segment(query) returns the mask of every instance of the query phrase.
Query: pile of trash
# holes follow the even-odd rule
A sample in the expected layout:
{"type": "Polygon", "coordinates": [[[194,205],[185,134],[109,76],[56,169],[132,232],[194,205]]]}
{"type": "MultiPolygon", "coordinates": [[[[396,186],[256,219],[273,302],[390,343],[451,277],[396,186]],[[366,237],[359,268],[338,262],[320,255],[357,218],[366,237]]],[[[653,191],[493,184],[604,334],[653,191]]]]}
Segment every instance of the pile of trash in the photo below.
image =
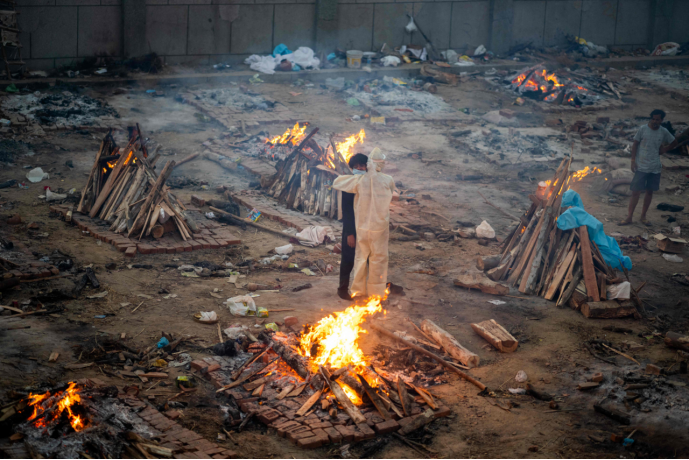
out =
{"type": "Polygon", "coordinates": [[[298,71],[304,69],[312,69],[317,70],[320,65],[320,60],[316,57],[314,52],[311,48],[305,47],[299,47],[296,51],[292,52],[283,43],[276,47],[271,55],[266,56],[252,55],[245,60],[245,64],[249,65],[252,70],[267,74],[274,74],[276,70],[281,71],[298,71]]]}
{"type": "Polygon", "coordinates": [[[6,112],[19,114],[42,125],[51,125],[60,124],[77,126],[97,124],[99,119],[105,117],[114,118],[119,118],[117,111],[106,103],[88,96],[74,94],[68,91],[45,93],[35,91],[34,93],[9,97],[4,99],[0,105],[1,109],[6,112]]]}
{"type": "Polygon", "coordinates": [[[272,111],[275,105],[275,101],[269,100],[259,94],[252,91],[248,88],[243,86],[237,87],[230,87],[218,89],[194,91],[194,98],[211,106],[215,106],[234,109],[243,112],[251,112],[255,110],[272,111]]]}

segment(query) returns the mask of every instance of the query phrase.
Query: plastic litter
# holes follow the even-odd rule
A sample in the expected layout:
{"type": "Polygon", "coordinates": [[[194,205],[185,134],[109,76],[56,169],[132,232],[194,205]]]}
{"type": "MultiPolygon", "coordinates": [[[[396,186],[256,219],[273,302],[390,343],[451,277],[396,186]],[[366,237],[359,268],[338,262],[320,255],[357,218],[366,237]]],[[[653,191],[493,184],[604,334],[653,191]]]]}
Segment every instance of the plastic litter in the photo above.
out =
{"type": "Polygon", "coordinates": [[[340,90],[344,89],[345,84],[345,80],[344,77],[340,77],[336,78],[326,78],[325,83],[326,87],[331,89],[340,90]]]}
{"type": "Polygon", "coordinates": [[[170,367],[180,367],[184,366],[189,363],[193,360],[191,356],[187,353],[180,353],[177,357],[175,361],[172,361],[167,364],[170,367]]]}
{"type": "Polygon", "coordinates": [[[101,319],[107,318],[106,317],[106,315],[95,315],[94,318],[101,319]]]}
{"type": "Polygon", "coordinates": [[[18,93],[19,91],[15,84],[12,83],[5,88],[5,91],[9,93],[18,93]]]}
{"type": "Polygon", "coordinates": [[[353,98],[348,98],[346,101],[348,105],[355,107],[360,106],[360,103],[358,99],[351,97],[353,98]]]}
{"type": "Polygon", "coordinates": [[[526,394],[526,390],[522,388],[509,388],[508,390],[511,394],[518,395],[524,395],[526,394]]]}
{"type": "Polygon", "coordinates": [[[460,66],[472,66],[476,65],[471,58],[465,55],[462,55],[455,64],[455,65],[460,66]]]}
{"type": "Polygon", "coordinates": [[[401,62],[401,60],[395,56],[386,56],[381,59],[381,63],[385,66],[391,66],[395,67],[398,66],[401,62]]]}
{"type": "Polygon", "coordinates": [[[157,348],[164,348],[164,347],[169,345],[169,341],[167,338],[163,337],[162,337],[157,344],[157,348]]]}
{"type": "Polygon", "coordinates": [[[476,227],[476,234],[478,238],[486,238],[490,239],[495,238],[495,232],[493,228],[486,222],[488,221],[483,220],[480,225],[476,227]]]}
{"type": "Polygon", "coordinates": [[[515,381],[519,382],[520,383],[526,382],[528,379],[528,377],[526,373],[522,370],[519,370],[515,377],[515,381]]]}
{"type": "Polygon", "coordinates": [[[652,55],[657,56],[672,56],[676,55],[680,48],[680,44],[673,42],[666,42],[656,46],[656,47],[652,53],[652,55]]]}
{"type": "Polygon", "coordinates": [[[231,326],[233,327],[226,328],[223,332],[231,339],[235,340],[240,338],[241,337],[245,336],[245,331],[248,331],[248,328],[244,326],[231,326]]]}
{"type": "Polygon", "coordinates": [[[253,208],[247,217],[248,219],[254,222],[256,222],[261,218],[262,214],[261,212],[254,208],[253,208]]]}
{"type": "Polygon", "coordinates": [[[93,73],[100,75],[107,73],[107,68],[101,68],[96,71],[93,73]]]}
{"type": "Polygon", "coordinates": [[[247,295],[237,296],[228,299],[225,303],[228,307],[233,315],[238,316],[256,316],[257,312],[257,308],[255,303],[252,297],[247,295]]]}
{"type": "Polygon", "coordinates": [[[47,202],[63,200],[67,198],[67,194],[63,194],[53,193],[49,188],[46,189],[45,197],[47,202]]]}
{"type": "MultiPolygon", "coordinates": [[[[309,276],[315,276],[316,274],[314,272],[307,268],[305,268],[301,270],[301,272],[309,276]]],[[[295,266],[296,268],[296,265],[295,266]]]]}
{"type": "Polygon", "coordinates": [[[284,255],[289,254],[291,254],[293,250],[293,246],[292,244],[288,244],[280,247],[276,247],[275,250],[276,254],[284,255]]]}
{"type": "Polygon", "coordinates": [[[265,325],[265,327],[266,329],[271,330],[277,332],[279,332],[279,328],[276,323],[269,323],[265,325]]]}
{"type": "Polygon", "coordinates": [[[272,55],[274,57],[281,55],[293,53],[290,51],[286,45],[281,43],[274,48],[272,55]]]}
{"type": "Polygon", "coordinates": [[[670,262],[680,263],[684,261],[683,260],[682,258],[675,254],[663,254],[662,257],[666,260],[670,262]]]}
{"type": "Polygon", "coordinates": [[[412,33],[418,30],[418,29],[414,21],[413,17],[410,17],[410,21],[408,23],[405,27],[406,32],[408,33],[412,33]]]}
{"type": "Polygon", "coordinates": [[[210,322],[215,321],[218,319],[217,315],[215,311],[210,311],[212,312],[200,312],[200,316],[199,320],[203,322],[210,322]]]}
{"type": "Polygon", "coordinates": [[[453,50],[446,50],[445,54],[448,64],[453,65],[457,63],[458,61],[458,54],[453,50]]]}
{"type": "Polygon", "coordinates": [[[619,284],[611,285],[607,286],[607,300],[618,299],[630,299],[630,293],[631,287],[630,282],[626,281],[619,284]]]}
{"type": "Polygon", "coordinates": [[[289,258],[289,256],[287,255],[276,254],[275,256],[265,258],[261,260],[261,264],[266,265],[272,264],[274,262],[280,260],[285,260],[289,258]]]}
{"type": "Polygon", "coordinates": [[[335,241],[334,232],[330,226],[310,226],[305,228],[300,232],[295,235],[301,245],[309,247],[315,247],[323,243],[327,236],[331,241],[335,241]]]}
{"type": "Polygon", "coordinates": [[[37,167],[37,168],[32,169],[26,176],[29,181],[33,183],[37,183],[43,181],[41,180],[49,179],[49,174],[44,172],[41,167],[37,167]]]}
{"type": "Polygon", "coordinates": [[[475,56],[473,57],[484,55],[487,51],[486,47],[483,45],[479,45],[475,50],[473,55],[475,56]]]}
{"type": "Polygon", "coordinates": [[[506,302],[498,300],[490,300],[487,302],[495,305],[499,305],[506,304],[506,302]]]}

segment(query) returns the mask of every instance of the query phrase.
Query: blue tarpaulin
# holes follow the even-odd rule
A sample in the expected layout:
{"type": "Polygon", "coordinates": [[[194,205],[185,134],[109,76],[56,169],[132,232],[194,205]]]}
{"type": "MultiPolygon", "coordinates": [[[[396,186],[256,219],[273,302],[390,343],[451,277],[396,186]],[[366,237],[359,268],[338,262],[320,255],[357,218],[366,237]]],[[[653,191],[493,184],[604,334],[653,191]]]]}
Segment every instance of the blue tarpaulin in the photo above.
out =
{"type": "Polygon", "coordinates": [[[589,234],[589,238],[596,243],[606,263],[611,267],[621,269],[623,265],[627,270],[632,268],[631,258],[623,255],[616,240],[609,236],[605,235],[603,228],[603,224],[584,210],[583,203],[578,193],[572,190],[564,192],[561,207],[572,206],[560,215],[557,221],[557,226],[562,230],[569,230],[586,224],[589,234]]]}

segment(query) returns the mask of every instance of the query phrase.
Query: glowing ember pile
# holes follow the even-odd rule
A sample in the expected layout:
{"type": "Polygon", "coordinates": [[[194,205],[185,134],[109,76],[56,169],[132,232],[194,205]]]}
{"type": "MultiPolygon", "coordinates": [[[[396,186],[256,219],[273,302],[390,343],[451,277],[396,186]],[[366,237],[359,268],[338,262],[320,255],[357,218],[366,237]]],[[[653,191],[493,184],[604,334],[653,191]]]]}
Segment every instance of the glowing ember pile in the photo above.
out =
{"type": "Polygon", "coordinates": [[[33,413],[28,419],[36,428],[46,428],[59,423],[63,416],[64,416],[74,430],[78,432],[85,428],[87,422],[84,420],[82,415],[77,415],[74,410],[82,400],[76,383],[72,382],[66,390],[52,394],[49,392],[39,395],[30,394],[28,406],[33,407],[33,413]]]}
{"type": "Polygon", "coordinates": [[[568,78],[560,76],[559,77],[554,73],[550,73],[544,68],[537,66],[519,74],[506,80],[512,89],[522,95],[530,98],[554,103],[558,105],[568,104],[574,106],[580,106],[593,97],[587,88],[575,83],[568,78]]]}

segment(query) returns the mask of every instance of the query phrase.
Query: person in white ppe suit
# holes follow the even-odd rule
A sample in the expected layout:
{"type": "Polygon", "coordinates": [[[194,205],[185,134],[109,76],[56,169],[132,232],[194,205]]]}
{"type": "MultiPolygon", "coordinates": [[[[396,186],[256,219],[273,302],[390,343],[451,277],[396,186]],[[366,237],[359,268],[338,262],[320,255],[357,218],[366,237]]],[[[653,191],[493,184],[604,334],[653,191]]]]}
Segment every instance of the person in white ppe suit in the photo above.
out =
{"type": "Polygon", "coordinates": [[[354,203],[354,208],[356,228],[356,252],[353,270],[353,279],[351,289],[353,295],[378,296],[384,296],[387,282],[389,226],[389,208],[395,186],[393,178],[381,172],[384,166],[385,155],[381,152],[379,148],[375,148],[369,156],[366,173],[358,175],[346,175],[336,178],[333,184],[334,189],[355,194],[354,203]]]}

